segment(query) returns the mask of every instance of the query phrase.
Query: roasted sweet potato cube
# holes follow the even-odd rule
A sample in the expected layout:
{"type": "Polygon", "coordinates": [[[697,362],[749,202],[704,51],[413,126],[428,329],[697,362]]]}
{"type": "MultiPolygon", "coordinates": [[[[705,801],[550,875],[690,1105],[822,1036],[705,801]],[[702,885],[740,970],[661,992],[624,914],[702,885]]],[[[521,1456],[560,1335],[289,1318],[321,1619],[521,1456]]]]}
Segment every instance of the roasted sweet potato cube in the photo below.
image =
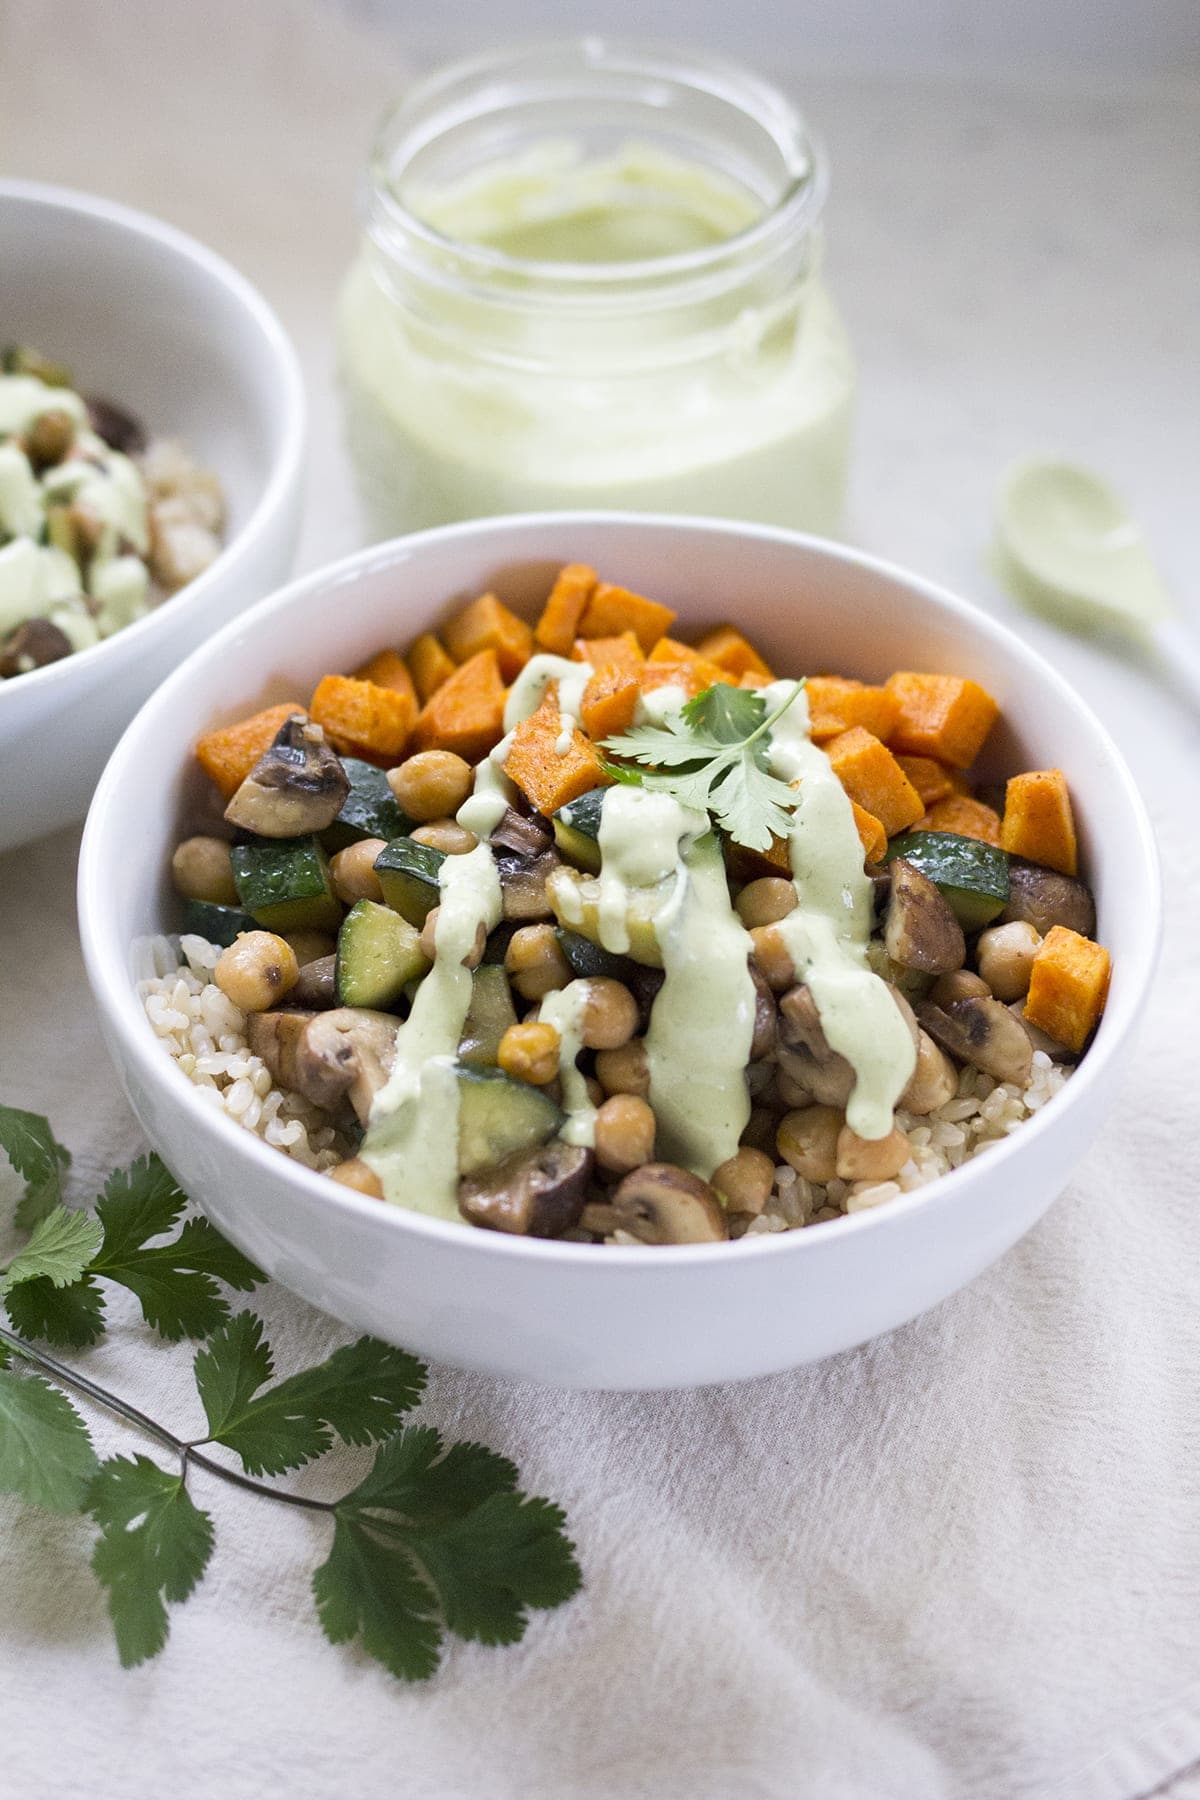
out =
{"type": "Polygon", "coordinates": [[[628,629],[633,631],[643,651],[648,654],[669,628],[675,617],[673,610],[660,603],[615,585],[599,582],[588,600],[578,627],[578,634],[585,638],[613,636],[628,629]]]}
{"type": "Polygon", "coordinates": [[[753,674],[769,682],[774,679],[771,669],[742,633],[731,625],[725,624],[708,632],[698,641],[696,648],[699,653],[738,679],[745,674],[753,674]]]}
{"type": "Polygon", "coordinates": [[[965,836],[998,846],[1001,840],[1001,822],[999,814],[991,807],[969,796],[951,794],[932,805],[928,817],[927,828],[934,831],[965,836]]]}
{"type": "Polygon", "coordinates": [[[442,635],[447,649],[456,662],[462,664],[481,651],[492,649],[496,651],[502,680],[510,684],[532,656],[534,640],[532,628],[493,594],[489,592],[470,602],[444,626],[442,635]]]}
{"type": "Polygon", "coordinates": [[[597,670],[615,665],[629,671],[638,671],[646,660],[635,635],[631,630],[612,637],[592,639],[577,638],[572,653],[572,660],[588,662],[597,670]]]}
{"type": "Polygon", "coordinates": [[[424,633],[415,640],[409,650],[408,661],[420,703],[424,706],[441,685],[453,675],[457,664],[433,633],[424,633]]]}
{"type": "Polygon", "coordinates": [[[597,743],[626,731],[633,722],[640,691],[640,665],[632,671],[617,664],[609,664],[596,670],[585,687],[581,705],[581,722],[588,736],[597,743]]]}
{"type": "Polygon", "coordinates": [[[1069,876],[1077,873],[1077,842],[1071,802],[1066,777],[1061,769],[1023,772],[1007,782],[1004,813],[999,840],[1005,851],[1069,876]]]}
{"type": "Polygon", "coordinates": [[[933,758],[898,754],[896,760],[913,785],[925,806],[929,807],[961,790],[955,787],[955,779],[947,769],[933,758]]]}
{"type": "Polygon", "coordinates": [[[288,718],[295,713],[306,714],[307,710],[300,702],[285,702],[205,734],[197,741],[195,754],[202,767],[226,800],[230,799],[272,742],[288,718]]]}
{"type": "MultiPolygon", "coordinates": [[[[535,642],[543,650],[566,657],[570,655],[573,642],[580,631],[580,624],[586,607],[597,585],[597,572],[586,565],[570,564],[561,569],[534,629],[535,642]]],[[[614,632],[619,632],[624,626],[614,626],[614,632]]]]}
{"type": "Polygon", "coordinates": [[[396,650],[386,649],[379,652],[353,672],[355,679],[372,683],[408,695],[416,707],[417,695],[413,680],[403,657],[396,650]]]}
{"type": "Polygon", "coordinates": [[[887,834],[880,820],[853,800],[851,800],[855,823],[862,843],[866,860],[877,862],[883,858],[887,848],[887,834]]]}
{"type": "Polygon", "coordinates": [[[1050,930],[1035,953],[1024,1011],[1027,1021],[1073,1051],[1080,1052],[1103,1012],[1111,974],[1111,958],[1105,947],[1065,927],[1056,925],[1050,930]]]}
{"type": "Polygon", "coordinates": [[[932,757],[957,769],[966,769],[975,761],[1000,711],[994,698],[974,680],[958,676],[904,671],[893,674],[885,685],[898,701],[899,713],[887,741],[895,752],[932,757]]]}
{"type": "Polygon", "coordinates": [[[643,692],[649,692],[667,686],[679,686],[691,698],[712,686],[723,683],[733,685],[732,679],[726,672],[702,659],[697,658],[686,662],[659,662],[648,660],[640,672],[640,684],[643,692]]]}
{"type": "Polygon", "coordinates": [[[416,705],[411,695],[350,677],[329,674],[316,686],[309,711],[312,719],[323,727],[333,749],[387,767],[397,762],[403,755],[416,718],[416,705]]]}
{"type": "Polygon", "coordinates": [[[611,783],[612,779],[605,771],[595,744],[575,726],[564,754],[559,748],[564,722],[558,703],[558,683],[550,682],[537,710],[516,726],[503,770],[517,785],[536,810],[548,816],[586,792],[611,783]]]}
{"type": "Polygon", "coordinates": [[[885,742],[895,725],[898,714],[898,703],[888,689],[840,677],[815,676],[809,678],[806,684],[810,721],[810,733],[814,742],[823,743],[857,726],[885,742]]]}
{"type": "Polygon", "coordinates": [[[879,821],[889,838],[916,822],[925,812],[919,796],[890,751],[881,741],[861,727],[854,727],[829,742],[825,748],[834,770],[850,798],[879,821]]]}
{"type": "Polygon", "coordinates": [[[496,650],[487,649],[468,660],[437,688],[418,715],[413,734],[414,750],[448,749],[472,763],[481,760],[502,737],[506,688],[500,676],[496,650]]]}

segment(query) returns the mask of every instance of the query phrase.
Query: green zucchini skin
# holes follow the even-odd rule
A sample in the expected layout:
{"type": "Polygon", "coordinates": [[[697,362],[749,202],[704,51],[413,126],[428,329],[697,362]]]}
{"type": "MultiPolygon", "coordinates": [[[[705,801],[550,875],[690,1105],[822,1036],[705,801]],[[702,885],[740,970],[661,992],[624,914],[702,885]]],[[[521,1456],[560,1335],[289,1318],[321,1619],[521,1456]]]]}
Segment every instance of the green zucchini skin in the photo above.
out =
{"type": "Polygon", "coordinates": [[[458,1050],[458,1060],[470,1067],[485,1068],[497,1066],[500,1042],[506,1030],[517,1021],[510,985],[503,967],[495,963],[483,963],[473,972],[472,995],[458,1050]]]}
{"type": "Polygon", "coordinates": [[[386,904],[419,930],[423,925],[428,912],[440,902],[439,873],[446,854],[431,846],[415,842],[411,838],[402,836],[388,843],[376,860],[374,867],[382,888],[386,904]]]}
{"type": "Polygon", "coordinates": [[[226,947],[233,944],[239,934],[259,929],[258,922],[248,913],[238,908],[189,898],[184,904],[183,931],[203,937],[210,943],[226,947]]]}
{"type": "Polygon", "coordinates": [[[600,872],[601,856],[598,842],[605,788],[597,788],[586,793],[558,810],[551,818],[556,845],[561,855],[577,867],[593,874],[600,872]]]}
{"type": "Polygon", "coordinates": [[[409,982],[420,978],[431,965],[421,950],[418,930],[390,907],[365,899],[357,903],[344,920],[338,938],[335,972],[336,991],[339,1004],[386,1011],[397,1003],[409,982]]]}
{"type": "Polygon", "coordinates": [[[405,835],[413,829],[413,824],[397,805],[384,771],[355,757],[343,756],[340,760],[350,783],[350,790],[337,818],[321,836],[324,847],[331,852],[336,852],[363,838],[378,838],[388,841],[405,835]]]}
{"type": "Polygon", "coordinates": [[[1009,860],[1006,852],[994,846],[957,834],[916,830],[893,839],[888,846],[885,863],[902,857],[932,880],[950,904],[965,932],[978,931],[1000,915],[1009,902],[1009,860]]]}
{"type": "Polygon", "coordinates": [[[242,905],[261,928],[280,933],[302,930],[337,931],[344,911],[334,892],[326,854],[315,836],[306,836],[288,840],[254,839],[232,846],[231,857],[234,879],[242,905]]]}
{"type": "Polygon", "coordinates": [[[539,1147],[553,1137],[565,1120],[561,1109],[539,1088],[510,1078],[496,1069],[473,1068],[458,1064],[457,1075],[459,1086],[459,1131],[458,1160],[460,1176],[493,1168],[514,1152],[539,1147]]]}

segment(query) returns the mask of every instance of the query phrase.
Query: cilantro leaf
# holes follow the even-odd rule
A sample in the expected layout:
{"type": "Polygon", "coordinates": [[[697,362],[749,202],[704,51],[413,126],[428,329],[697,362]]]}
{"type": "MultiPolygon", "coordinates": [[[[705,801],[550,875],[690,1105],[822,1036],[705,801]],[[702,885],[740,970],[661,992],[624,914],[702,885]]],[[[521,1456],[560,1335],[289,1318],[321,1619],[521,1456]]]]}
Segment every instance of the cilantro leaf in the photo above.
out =
{"type": "Polygon", "coordinates": [[[439,1665],[443,1625],[463,1637],[494,1644],[518,1641],[527,1626],[527,1609],[557,1606],[578,1590],[580,1574],[559,1507],[517,1493],[515,1465],[478,1444],[456,1444],[444,1453],[439,1433],[424,1427],[405,1430],[382,1447],[367,1477],[335,1506],[335,1536],[329,1559],[314,1573],[314,1594],[322,1627],[334,1643],[359,1638],[365,1651],[400,1678],[426,1679],[439,1665]]]}
{"type": "MultiPolygon", "coordinates": [[[[770,714],[761,694],[720,683],[701,692],[659,726],[639,726],[605,741],[604,750],[650,770],[641,777],[641,785],[652,791],[669,793],[683,805],[709,814],[734,841],[750,849],[767,850],[774,838],[786,836],[796,795],[788,785],[769,771],[769,729],[794,701],[803,683],[796,683],[783,703],[770,714]]],[[[607,765],[614,774],[619,765],[607,765]]]]}
{"type": "Polygon", "coordinates": [[[61,1202],[63,1177],[71,1162],[70,1151],[56,1141],[46,1117],[0,1104],[0,1146],[6,1153],[13,1167],[26,1181],[25,1192],[16,1209],[15,1221],[20,1228],[30,1230],[61,1202]]]}
{"type": "Polygon", "coordinates": [[[108,1591],[108,1603],[123,1667],[132,1667],[152,1657],[163,1647],[169,1630],[165,1602],[186,1600],[203,1575],[211,1554],[214,1532],[209,1515],[197,1508],[186,1491],[181,1474],[172,1475],[141,1455],[131,1458],[114,1457],[101,1464],[90,1486],[87,1505],[101,1528],[92,1559],[95,1574],[108,1591]]]}
{"type": "Polygon", "coordinates": [[[19,1373],[11,1368],[0,1369],[0,1491],[16,1493],[26,1503],[64,1514],[82,1509],[88,1484],[96,1468],[96,1460],[84,1422],[63,1394],[38,1375],[19,1373]]]}
{"type": "Polygon", "coordinates": [[[22,1282],[7,1293],[5,1303],[13,1328],[26,1339],[43,1339],[56,1345],[83,1348],[97,1341],[104,1332],[103,1296],[91,1275],[84,1274],[78,1281],[57,1289],[48,1277],[22,1282]]]}
{"type": "Polygon", "coordinates": [[[99,1222],[88,1214],[59,1206],[45,1216],[35,1229],[28,1243],[14,1257],[0,1277],[0,1297],[17,1285],[40,1278],[48,1280],[54,1288],[63,1288],[80,1279],[103,1239],[103,1231],[99,1222]]]}
{"type": "Polygon", "coordinates": [[[326,1361],[259,1392],[273,1372],[273,1360],[259,1320],[250,1313],[240,1313],[218,1330],[195,1358],[195,1376],[208,1421],[210,1438],[235,1451],[250,1474],[282,1473],[326,1452],[336,1437],[356,1446],[388,1439],[421,1394],[426,1371],[415,1357],[368,1337],[335,1351],[326,1361]]]}
{"type": "Polygon", "coordinates": [[[264,1279],[260,1271],[202,1218],[189,1219],[171,1242],[155,1245],[149,1241],[171,1230],[186,1205],[186,1197],[159,1157],[151,1155],[110,1176],[96,1210],[104,1230],[104,1244],[92,1263],[92,1273],[125,1286],[137,1297],[147,1322],[168,1340],[206,1335],[229,1316],[229,1305],[216,1286],[218,1279],[236,1290],[248,1291],[264,1279]]]}

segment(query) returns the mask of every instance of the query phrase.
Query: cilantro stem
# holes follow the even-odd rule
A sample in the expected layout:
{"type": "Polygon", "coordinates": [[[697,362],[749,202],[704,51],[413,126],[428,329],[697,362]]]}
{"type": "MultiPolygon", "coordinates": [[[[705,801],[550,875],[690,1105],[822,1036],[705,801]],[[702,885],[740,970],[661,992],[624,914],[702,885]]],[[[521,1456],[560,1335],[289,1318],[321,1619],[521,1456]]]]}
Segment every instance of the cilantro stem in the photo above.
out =
{"type": "Polygon", "coordinates": [[[197,1443],[184,1440],[134,1406],[46,1352],[30,1344],[0,1323],[0,1341],[25,1360],[42,1369],[60,1383],[84,1395],[98,1405],[132,1424],[180,1457],[181,1475],[185,1478],[190,1463],[229,1483],[264,1498],[307,1510],[330,1513],[336,1509],[333,1503],[284,1491],[225,1467],[203,1453],[197,1443]]]}
{"type": "Polygon", "coordinates": [[[741,742],[739,748],[743,750],[764,734],[790,709],[801,690],[806,684],[806,677],[801,677],[794,683],[791,691],[781,704],[768,716],[745,738],[741,742]]]}

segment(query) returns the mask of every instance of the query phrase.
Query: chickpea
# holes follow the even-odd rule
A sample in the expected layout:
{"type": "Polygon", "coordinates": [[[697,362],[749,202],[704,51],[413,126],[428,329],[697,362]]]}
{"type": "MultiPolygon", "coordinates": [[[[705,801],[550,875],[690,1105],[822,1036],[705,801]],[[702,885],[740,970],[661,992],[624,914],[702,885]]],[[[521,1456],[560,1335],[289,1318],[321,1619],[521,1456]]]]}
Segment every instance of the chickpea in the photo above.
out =
{"type": "Polygon", "coordinates": [[[639,1015],[637,1004],[628,988],[622,983],[611,978],[595,977],[587,981],[581,1033],[584,1047],[596,1050],[614,1050],[629,1042],[637,1030],[639,1015]]]}
{"type": "Polygon", "coordinates": [[[916,1067],[908,1085],[901,1097],[900,1105],[909,1111],[919,1115],[928,1115],[953,1098],[957,1092],[957,1072],[951,1060],[923,1029],[919,1035],[916,1067]]]}
{"type": "Polygon", "coordinates": [[[945,1008],[962,999],[989,996],[990,992],[986,983],[977,975],[968,970],[961,969],[938,977],[930,991],[929,998],[935,1005],[945,1008]]]}
{"type": "MultiPolygon", "coordinates": [[[[436,934],[441,907],[436,906],[431,908],[424,921],[420,935],[420,948],[427,959],[432,963],[437,957],[436,934]]],[[[479,966],[486,950],[487,936],[486,926],[482,920],[477,924],[474,943],[462,958],[462,966],[472,970],[479,966]]]]}
{"type": "Polygon", "coordinates": [[[844,1113],[832,1107],[814,1105],[805,1109],[788,1112],[781,1120],[777,1129],[776,1142],[779,1154],[799,1174],[810,1180],[824,1182],[834,1179],[837,1172],[837,1150],[839,1135],[844,1125],[844,1113]]]}
{"type": "Polygon", "coordinates": [[[477,837],[450,817],[443,817],[420,826],[410,834],[412,841],[432,847],[448,855],[464,854],[476,848],[479,841],[477,837]]]}
{"type": "Polygon", "coordinates": [[[752,928],[750,934],[753,946],[752,959],[774,993],[784,992],[795,984],[796,976],[795,966],[776,922],[752,928]]]}
{"type": "Polygon", "coordinates": [[[356,842],[334,855],[330,863],[330,871],[335,891],[346,906],[353,906],[358,900],[366,899],[383,902],[383,889],[374,867],[376,859],[386,847],[385,841],[378,838],[366,838],[356,842]]]}
{"type": "Polygon", "coordinates": [[[328,1171],[329,1177],[343,1185],[368,1197],[381,1200],[384,1196],[382,1184],[377,1174],[361,1158],[355,1157],[338,1164],[328,1171]]]}
{"type": "Polygon", "coordinates": [[[470,765],[455,753],[443,749],[416,753],[388,772],[387,779],[398,805],[408,817],[419,822],[440,821],[457,812],[472,790],[473,774],[470,765]]]}
{"type": "Polygon", "coordinates": [[[184,897],[221,905],[238,905],[239,897],[233,876],[229,843],[212,836],[193,836],[182,841],[175,849],[171,864],[173,881],[177,891],[184,897]]]}
{"type": "Polygon", "coordinates": [[[266,1011],[286,996],[299,978],[299,966],[294,952],[284,939],[267,931],[257,930],[239,934],[234,943],[223,951],[216,965],[214,976],[215,983],[240,1010],[249,1013],[266,1011]]]}
{"type": "Polygon", "coordinates": [[[563,953],[554,927],[548,923],[520,927],[512,936],[506,952],[504,966],[517,993],[526,1000],[539,1001],[545,994],[565,987],[571,979],[571,971],[563,953]]]}
{"type": "Polygon", "coordinates": [[[499,1066],[505,1074],[534,1086],[546,1086],[557,1078],[562,1045],[559,1033],[549,1021],[516,1023],[505,1030],[500,1041],[497,1057],[499,1066]]]}
{"type": "Polygon", "coordinates": [[[1042,941],[1041,936],[1032,924],[1026,921],[1016,921],[989,928],[982,933],[977,943],[976,960],[980,975],[995,998],[1007,1003],[1023,999],[1028,992],[1034,957],[1042,941]]]}
{"type": "Polygon", "coordinates": [[[300,930],[283,934],[285,942],[289,944],[296,957],[298,965],[302,968],[307,964],[324,958],[335,953],[337,947],[335,938],[323,932],[312,930],[300,930]]]}
{"type": "Polygon", "coordinates": [[[615,1095],[605,1101],[596,1114],[594,1124],[594,1145],[596,1160],[600,1167],[612,1173],[625,1174],[653,1160],[656,1128],[655,1115],[646,1100],[630,1095],[615,1095]]]}
{"type": "Polygon", "coordinates": [[[848,1125],[844,1125],[838,1135],[836,1145],[836,1173],[839,1178],[850,1181],[880,1181],[890,1179],[899,1173],[909,1159],[910,1153],[909,1141],[903,1132],[895,1128],[883,1139],[869,1140],[859,1137],[848,1125]]]}
{"type": "Polygon", "coordinates": [[[649,1069],[644,1040],[640,1038],[634,1038],[617,1048],[599,1050],[595,1056],[595,1069],[598,1081],[607,1095],[631,1095],[646,1099],[649,1091],[649,1069]]]}
{"type": "Polygon", "coordinates": [[[730,1210],[754,1215],[760,1213],[771,1193],[774,1182],[774,1162],[764,1151],[743,1145],[734,1155],[718,1166],[711,1178],[711,1183],[723,1197],[730,1210]]]}
{"type": "Polygon", "coordinates": [[[799,898],[793,881],[778,877],[763,877],[747,884],[741,891],[735,903],[735,908],[746,930],[767,926],[777,922],[795,910],[799,898]]]}
{"type": "Polygon", "coordinates": [[[591,1076],[587,1076],[584,1081],[589,1103],[598,1110],[603,1104],[606,1097],[605,1092],[599,1081],[591,1076]]]}

